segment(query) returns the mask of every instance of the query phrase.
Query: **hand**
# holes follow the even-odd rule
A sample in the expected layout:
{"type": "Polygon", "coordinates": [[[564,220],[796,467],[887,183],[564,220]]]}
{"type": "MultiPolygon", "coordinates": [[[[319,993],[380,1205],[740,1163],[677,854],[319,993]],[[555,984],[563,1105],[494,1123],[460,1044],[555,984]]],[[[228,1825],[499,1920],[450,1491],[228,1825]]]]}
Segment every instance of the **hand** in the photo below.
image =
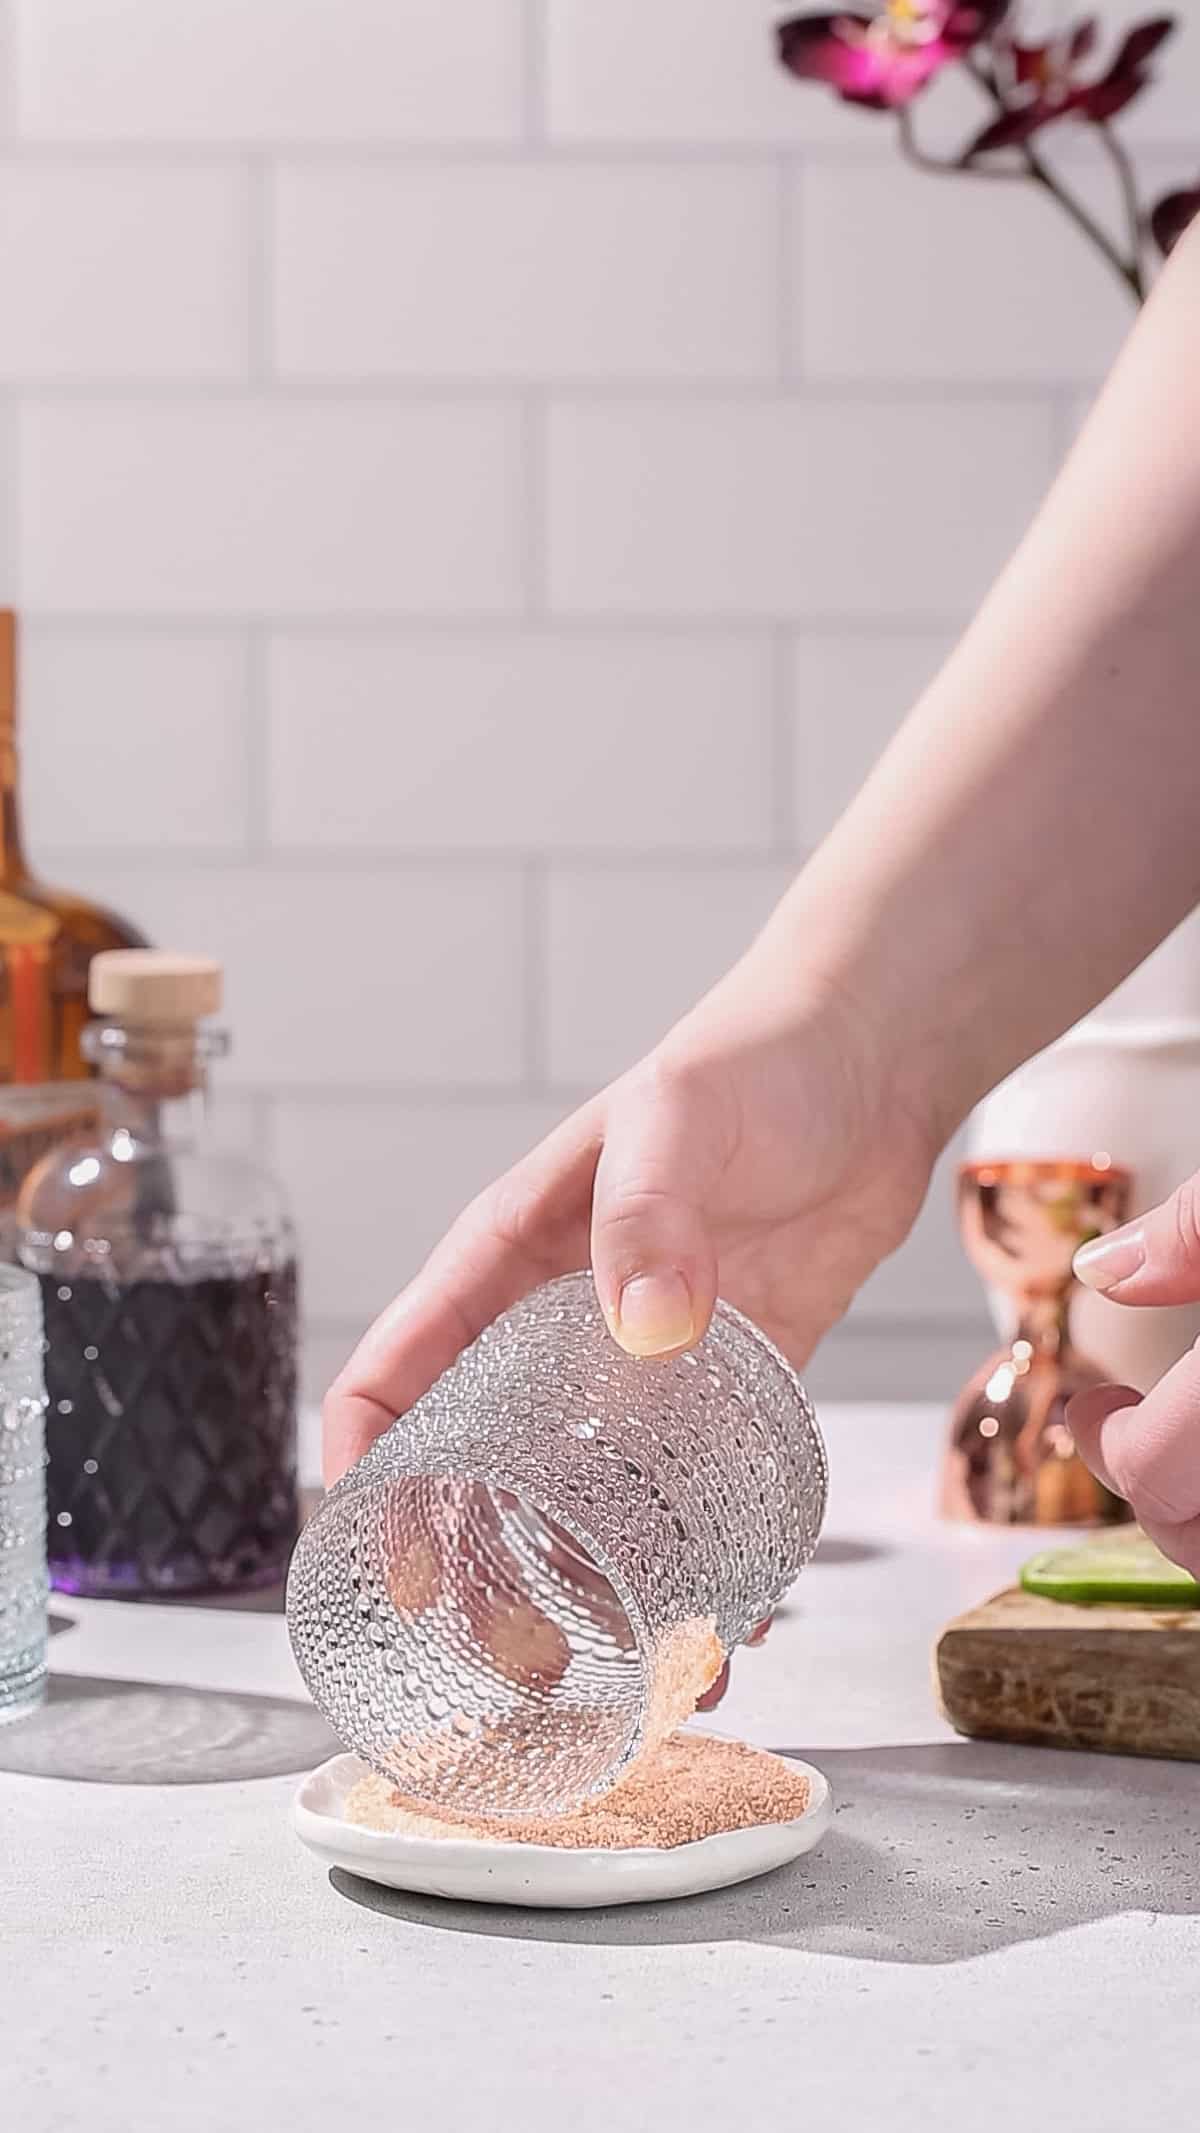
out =
{"type": "Polygon", "coordinates": [[[573,1116],[474,1202],[359,1345],[324,1403],[324,1470],[330,1483],[421,1395],[488,1323],[542,1281],[591,1263],[611,1334],[629,1354],[670,1354],[694,1345],[706,1329],[718,1290],[757,1321],[796,1366],[802,1364],[877,1262],[903,1240],[924,1196],[939,1136],[898,1101],[893,1073],[896,1040],[832,991],[780,1006],[779,986],[748,959],[646,1059],[573,1116]]]}
{"type": "MultiPolygon", "coordinates": [[[[330,1484],[411,1406],[484,1326],[529,1289],[591,1262],[610,1331],[627,1352],[643,1356],[675,1353],[703,1337],[718,1291],[749,1314],[799,1367],[879,1260],[903,1240],[922,1201],[940,1134],[911,1114],[897,1094],[897,1044],[829,990],[799,1006],[783,1004],[783,986],[753,957],[740,967],[643,1063],[576,1114],[466,1210],[410,1286],[371,1328],[327,1396],[324,1413],[325,1474],[330,1484]]],[[[699,1706],[714,1709],[728,1686],[728,1665],[699,1706]]]]}
{"type": "MultiPolygon", "coordinates": [[[[1141,1526],[1166,1556],[1200,1577],[1200,1347],[1199,1343],[1144,1397],[1127,1387],[1103,1387],[1075,1396],[1066,1415],[1084,1461],[1106,1485],[1128,1500],[1141,1526]]],[[[1130,1305],[1174,1305],[1200,1300],[1200,1173],[1157,1209],[1081,1249],[1074,1264],[1080,1281],[1117,1302],[1130,1305]]]]}
{"type": "Polygon", "coordinates": [[[802,987],[752,954],[640,1065],[564,1122],[545,1142],[469,1206],[411,1284],[372,1326],[327,1396],[324,1411],[324,1471],[330,1484],[441,1374],[489,1322],[534,1286],[590,1263],[613,1338],[635,1356],[669,1355],[701,1339],[719,1291],[750,1315],[799,1367],[872,1269],[907,1233],[924,1196],[939,1135],[900,1099],[894,1070],[899,1041],[833,988],[802,987]]]}

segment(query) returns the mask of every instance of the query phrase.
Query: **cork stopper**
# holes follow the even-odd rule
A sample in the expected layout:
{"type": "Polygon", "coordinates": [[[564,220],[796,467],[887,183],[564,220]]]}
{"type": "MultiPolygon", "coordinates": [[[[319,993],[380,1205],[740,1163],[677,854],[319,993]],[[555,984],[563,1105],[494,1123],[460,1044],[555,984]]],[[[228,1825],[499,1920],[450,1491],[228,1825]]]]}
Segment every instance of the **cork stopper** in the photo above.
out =
{"type": "Polygon", "coordinates": [[[222,999],[222,966],[212,958],[164,951],[131,949],[99,952],[92,960],[89,970],[89,1003],[95,1014],[112,1016],[124,1022],[158,1027],[185,1026],[219,1010],[222,999]]]}

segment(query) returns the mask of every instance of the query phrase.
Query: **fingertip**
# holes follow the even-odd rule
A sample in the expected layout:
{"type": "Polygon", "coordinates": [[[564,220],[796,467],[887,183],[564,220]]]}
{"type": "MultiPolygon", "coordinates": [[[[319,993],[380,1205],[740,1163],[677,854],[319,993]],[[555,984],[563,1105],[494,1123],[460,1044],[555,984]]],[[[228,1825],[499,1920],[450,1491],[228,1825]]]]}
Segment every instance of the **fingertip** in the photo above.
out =
{"type": "Polygon", "coordinates": [[[1180,1524],[1173,1524],[1155,1519],[1152,1515],[1144,1515],[1140,1521],[1143,1530],[1151,1541],[1171,1560],[1200,1581],[1200,1515],[1180,1524]]]}
{"type": "Polygon", "coordinates": [[[367,1397],[343,1389],[340,1378],[329,1390],[322,1405],[322,1469],[324,1486],[328,1490],[353,1466],[391,1425],[396,1417],[384,1407],[367,1397]]]}
{"type": "Polygon", "coordinates": [[[1113,1477],[1103,1451],[1103,1428],[1112,1415],[1140,1404],[1142,1394],[1127,1386],[1110,1384],[1092,1387],[1074,1396],[1066,1406],[1065,1419],[1083,1461],[1102,1484],[1115,1494],[1123,1494],[1113,1477]]]}
{"type": "Polygon", "coordinates": [[[605,1312],[613,1338],[633,1358],[659,1358],[688,1349],[699,1336],[697,1309],[690,1282],[681,1268],[659,1268],[636,1273],[621,1281],[605,1312]]]}
{"type": "Polygon", "coordinates": [[[1072,1431],[1097,1429],[1113,1412],[1139,1404],[1143,1396],[1135,1388],[1118,1384],[1106,1384],[1092,1387],[1073,1396],[1068,1402],[1065,1415],[1068,1426],[1072,1431]]]}

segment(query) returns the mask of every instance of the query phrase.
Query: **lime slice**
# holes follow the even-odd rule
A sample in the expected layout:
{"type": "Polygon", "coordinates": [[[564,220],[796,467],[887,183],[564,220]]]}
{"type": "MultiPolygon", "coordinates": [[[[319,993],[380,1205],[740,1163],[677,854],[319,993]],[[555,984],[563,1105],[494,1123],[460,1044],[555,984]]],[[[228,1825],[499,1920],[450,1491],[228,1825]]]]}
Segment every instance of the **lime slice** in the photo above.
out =
{"type": "Polygon", "coordinates": [[[1143,1533],[1132,1533],[1125,1537],[1106,1535],[1079,1546],[1045,1551],[1024,1564],[1019,1581],[1026,1591],[1056,1600],[1078,1604],[1127,1603],[1173,1607],[1200,1607],[1200,1583],[1187,1572],[1169,1561],[1143,1533]]]}

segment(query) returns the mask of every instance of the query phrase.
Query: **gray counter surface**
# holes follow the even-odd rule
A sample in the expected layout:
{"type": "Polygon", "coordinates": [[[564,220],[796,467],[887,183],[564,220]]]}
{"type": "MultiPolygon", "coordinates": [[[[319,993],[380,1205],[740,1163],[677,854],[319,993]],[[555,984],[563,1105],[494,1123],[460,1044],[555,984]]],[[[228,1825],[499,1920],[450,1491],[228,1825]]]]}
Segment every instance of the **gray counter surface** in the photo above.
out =
{"type": "Polygon", "coordinates": [[[961,2121],[982,2133],[1037,2114],[1056,2133],[1123,2131],[1135,2115],[1191,2122],[1200,2085],[1200,1768],[958,1743],[936,1716],[928,1655],[939,1624],[1005,1582],[1030,1547],[1028,1536],[941,1527],[929,1513],[942,1422],[929,1408],[843,1408],[826,1417],[835,1485],[826,1541],[765,1647],[741,1658],[718,1727],[811,1758],[830,1775],[840,1812],[822,1850],[765,1880],[688,1902],[581,1915],[485,1910],[399,1896],[323,1871],[290,1834],[287,1807],[298,1776],[334,1747],[302,1695],[277,1612],[54,1601],[53,1696],[41,1715],[0,1732],[0,2116],[13,2133],[183,2133],[529,2129],[533,2133],[766,2126],[915,2133],[961,2121]]]}

